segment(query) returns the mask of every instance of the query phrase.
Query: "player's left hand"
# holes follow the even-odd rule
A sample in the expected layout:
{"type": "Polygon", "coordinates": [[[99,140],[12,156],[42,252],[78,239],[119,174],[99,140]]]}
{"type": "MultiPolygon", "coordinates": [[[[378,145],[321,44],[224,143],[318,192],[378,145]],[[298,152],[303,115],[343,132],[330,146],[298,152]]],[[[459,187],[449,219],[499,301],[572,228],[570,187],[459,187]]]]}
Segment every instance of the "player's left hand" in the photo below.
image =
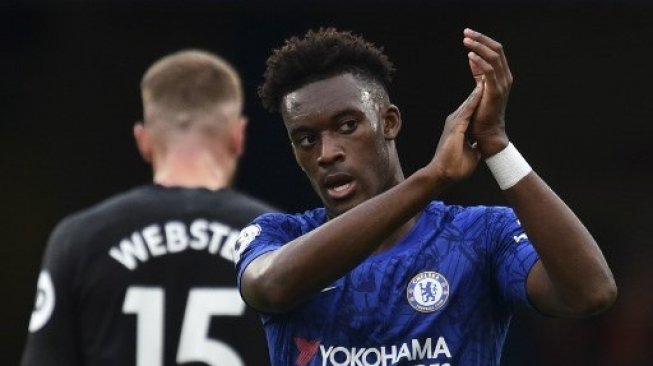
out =
{"type": "Polygon", "coordinates": [[[485,85],[480,103],[472,119],[468,132],[469,136],[476,141],[481,155],[486,158],[502,150],[508,143],[508,138],[505,131],[505,111],[513,79],[502,45],[498,42],[485,35],[470,29],[465,29],[463,43],[470,51],[468,55],[470,69],[477,82],[481,80],[485,85]]]}

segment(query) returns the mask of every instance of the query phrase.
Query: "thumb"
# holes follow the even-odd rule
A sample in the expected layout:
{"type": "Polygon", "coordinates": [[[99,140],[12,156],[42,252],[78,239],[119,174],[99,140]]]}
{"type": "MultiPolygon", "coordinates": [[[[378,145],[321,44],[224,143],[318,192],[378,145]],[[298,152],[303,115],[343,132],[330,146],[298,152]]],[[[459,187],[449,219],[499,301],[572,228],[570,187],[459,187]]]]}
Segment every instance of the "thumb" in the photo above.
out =
{"type": "Polygon", "coordinates": [[[484,76],[483,72],[481,68],[473,59],[474,52],[469,52],[468,57],[468,61],[471,73],[475,80],[477,84],[482,83],[484,80],[484,76]]]}
{"type": "Polygon", "coordinates": [[[470,119],[478,106],[482,96],[484,88],[484,82],[477,82],[475,87],[468,97],[459,107],[453,114],[458,118],[466,120],[470,119]]]}
{"type": "Polygon", "coordinates": [[[457,133],[464,135],[470,123],[471,118],[475,112],[481,100],[483,92],[483,83],[478,83],[465,101],[459,106],[457,110],[448,117],[445,125],[444,134],[457,133]]]}

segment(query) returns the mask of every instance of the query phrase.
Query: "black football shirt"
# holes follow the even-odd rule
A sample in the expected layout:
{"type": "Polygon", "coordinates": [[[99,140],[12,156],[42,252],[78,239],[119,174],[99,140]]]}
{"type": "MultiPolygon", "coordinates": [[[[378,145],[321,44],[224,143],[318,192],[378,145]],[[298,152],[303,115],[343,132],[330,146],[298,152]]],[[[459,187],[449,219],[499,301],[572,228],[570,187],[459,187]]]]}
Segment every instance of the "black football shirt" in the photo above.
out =
{"type": "Polygon", "coordinates": [[[268,353],[259,318],[243,303],[237,290],[234,263],[234,245],[241,229],[260,214],[273,211],[273,207],[230,189],[214,191],[205,189],[169,188],[149,184],[115,196],[95,206],[66,218],[59,223],[49,239],[37,285],[37,294],[22,362],[26,366],[124,365],[147,366],[182,365],[234,366],[249,365],[269,365],[268,353]]]}

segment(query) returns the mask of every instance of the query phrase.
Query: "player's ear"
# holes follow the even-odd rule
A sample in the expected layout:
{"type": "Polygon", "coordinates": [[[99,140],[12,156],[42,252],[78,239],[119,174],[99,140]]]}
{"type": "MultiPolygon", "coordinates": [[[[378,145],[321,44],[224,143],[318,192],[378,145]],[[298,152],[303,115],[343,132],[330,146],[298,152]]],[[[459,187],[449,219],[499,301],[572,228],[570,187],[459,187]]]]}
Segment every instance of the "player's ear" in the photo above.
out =
{"type": "Polygon", "coordinates": [[[397,136],[401,128],[402,121],[400,112],[397,106],[393,104],[389,104],[385,110],[382,116],[383,120],[383,133],[386,140],[394,140],[397,136]]]}
{"type": "Polygon", "coordinates": [[[231,150],[236,158],[241,157],[245,150],[246,130],[248,119],[244,116],[240,116],[231,123],[230,130],[230,144],[231,150]]]}
{"type": "Polygon", "coordinates": [[[134,124],[133,128],[133,132],[137,147],[142,158],[148,163],[152,163],[152,149],[151,138],[143,122],[139,121],[134,124]]]}

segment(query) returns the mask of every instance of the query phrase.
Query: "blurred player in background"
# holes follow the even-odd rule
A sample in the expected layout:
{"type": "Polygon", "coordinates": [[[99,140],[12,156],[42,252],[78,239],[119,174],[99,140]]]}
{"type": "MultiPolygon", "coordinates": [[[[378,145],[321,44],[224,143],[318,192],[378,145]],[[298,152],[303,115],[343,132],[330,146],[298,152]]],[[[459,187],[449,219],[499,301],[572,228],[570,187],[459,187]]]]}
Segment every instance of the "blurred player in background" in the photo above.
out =
{"type": "Polygon", "coordinates": [[[380,49],[356,35],[325,28],[290,39],[268,59],[264,85],[259,90],[265,106],[281,112],[299,166],[303,169],[325,207],[294,215],[266,214],[242,231],[237,250],[240,288],[245,301],[262,312],[273,365],[436,365],[443,366],[498,365],[513,307],[524,304],[552,316],[582,317],[606,310],[617,296],[613,276],[598,246],[579,219],[530,167],[509,140],[505,130],[504,114],[512,79],[502,46],[491,38],[467,28],[462,39],[469,52],[469,65],[477,86],[465,102],[448,117],[431,163],[404,179],[395,144],[402,123],[401,114],[387,94],[393,66],[380,49]],[[483,157],[512,207],[458,207],[435,201],[447,187],[472,174],[483,157]]]}
{"type": "Polygon", "coordinates": [[[229,188],[244,148],[246,120],[242,114],[243,94],[238,73],[221,57],[199,50],[186,50],[164,57],[149,68],[141,81],[144,121],[134,126],[134,135],[141,155],[153,168],[153,184],[138,187],[64,219],[52,233],[42,263],[35,307],[29,325],[29,334],[22,362],[26,366],[122,365],[153,366],[188,364],[220,366],[266,365],[269,361],[259,318],[247,310],[236,289],[233,250],[240,229],[258,215],[274,210],[270,206],[229,188]]]}

